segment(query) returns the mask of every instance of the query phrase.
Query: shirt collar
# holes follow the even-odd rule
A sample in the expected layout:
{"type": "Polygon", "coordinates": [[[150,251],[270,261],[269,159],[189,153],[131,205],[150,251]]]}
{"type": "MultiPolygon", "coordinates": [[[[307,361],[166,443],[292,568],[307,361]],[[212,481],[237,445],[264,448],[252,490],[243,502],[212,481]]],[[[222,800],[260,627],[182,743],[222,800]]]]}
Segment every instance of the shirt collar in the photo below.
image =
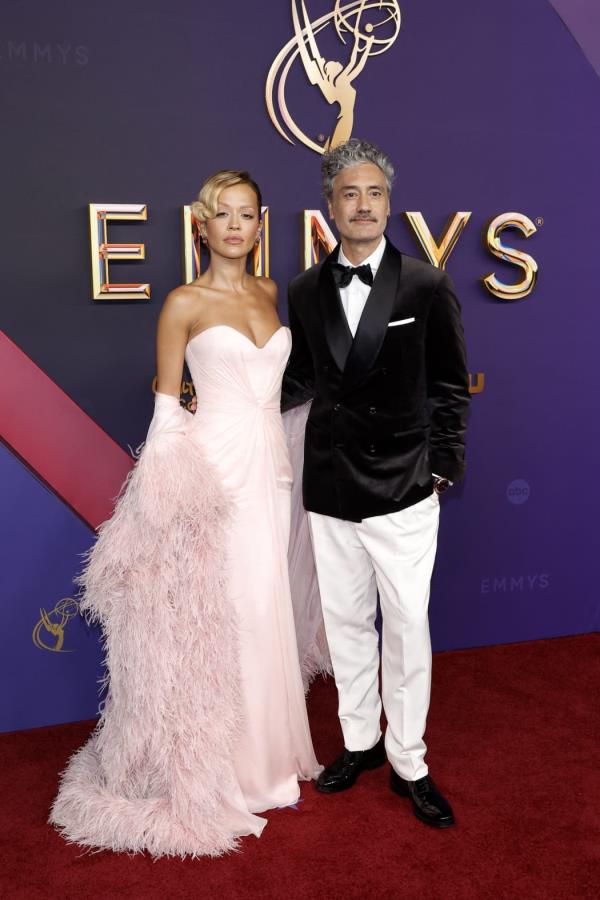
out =
{"type": "MultiPolygon", "coordinates": [[[[386,240],[383,235],[380,243],[370,256],[365,259],[360,265],[370,265],[373,275],[375,275],[380,264],[386,247],[386,240]]],[[[338,255],[338,263],[345,266],[354,267],[352,263],[348,260],[343,251],[341,242],[338,255]]]]}

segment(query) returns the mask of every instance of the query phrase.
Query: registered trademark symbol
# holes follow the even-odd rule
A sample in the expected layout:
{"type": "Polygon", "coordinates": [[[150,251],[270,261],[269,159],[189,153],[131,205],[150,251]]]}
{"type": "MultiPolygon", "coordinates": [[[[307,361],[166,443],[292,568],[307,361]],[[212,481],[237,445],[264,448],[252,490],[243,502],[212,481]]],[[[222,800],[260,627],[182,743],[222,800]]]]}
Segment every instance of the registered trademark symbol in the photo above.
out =
{"type": "Polygon", "coordinates": [[[535,220],[535,224],[540,227],[544,225],[544,218],[542,217],[537,217],[535,220]]]}

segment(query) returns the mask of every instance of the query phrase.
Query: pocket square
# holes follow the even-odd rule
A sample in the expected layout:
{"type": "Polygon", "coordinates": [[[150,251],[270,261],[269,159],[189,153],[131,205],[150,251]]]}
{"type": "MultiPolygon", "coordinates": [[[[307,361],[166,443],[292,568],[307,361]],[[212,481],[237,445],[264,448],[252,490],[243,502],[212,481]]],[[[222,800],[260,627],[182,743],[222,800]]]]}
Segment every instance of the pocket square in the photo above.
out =
{"type": "Polygon", "coordinates": [[[409,324],[415,322],[415,317],[406,318],[388,323],[388,327],[392,327],[409,324]]]}

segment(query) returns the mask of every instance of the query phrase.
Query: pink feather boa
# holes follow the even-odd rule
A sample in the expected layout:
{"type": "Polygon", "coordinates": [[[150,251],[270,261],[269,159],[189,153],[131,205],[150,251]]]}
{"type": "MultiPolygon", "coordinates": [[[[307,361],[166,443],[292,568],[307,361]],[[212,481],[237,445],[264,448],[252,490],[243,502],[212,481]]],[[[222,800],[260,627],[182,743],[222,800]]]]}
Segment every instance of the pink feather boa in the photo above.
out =
{"type": "Polygon", "coordinates": [[[104,635],[108,693],[99,723],[88,742],[68,762],[49,818],[67,840],[95,848],[178,856],[219,855],[237,845],[228,823],[225,800],[235,781],[231,759],[240,721],[238,658],[234,616],[227,597],[225,578],[225,530],[232,510],[214,471],[185,433],[187,416],[174,398],[157,394],[155,413],[146,443],[120,494],[113,517],[102,526],[79,581],[83,591],[82,608],[89,620],[101,623],[104,635]]]}

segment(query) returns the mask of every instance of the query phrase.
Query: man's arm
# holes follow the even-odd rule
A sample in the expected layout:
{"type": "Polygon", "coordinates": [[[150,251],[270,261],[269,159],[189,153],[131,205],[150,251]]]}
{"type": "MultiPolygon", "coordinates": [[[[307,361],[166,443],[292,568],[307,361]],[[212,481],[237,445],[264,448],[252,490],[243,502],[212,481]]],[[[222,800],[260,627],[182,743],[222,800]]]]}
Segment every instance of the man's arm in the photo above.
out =
{"type": "Polygon", "coordinates": [[[427,322],[426,341],[427,388],[430,411],[430,437],[429,441],[430,463],[433,472],[453,482],[463,477],[465,466],[464,440],[468,407],[470,401],[469,386],[464,338],[459,303],[449,276],[444,274],[438,283],[427,322]]]}
{"type": "Polygon", "coordinates": [[[283,412],[300,405],[312,399],[314,392],[314,364],[304,330],[294,309],[291,294],[288,294],[288,310],[292,340],[292,351],[283,378],[281,408],[283,412]]]}

